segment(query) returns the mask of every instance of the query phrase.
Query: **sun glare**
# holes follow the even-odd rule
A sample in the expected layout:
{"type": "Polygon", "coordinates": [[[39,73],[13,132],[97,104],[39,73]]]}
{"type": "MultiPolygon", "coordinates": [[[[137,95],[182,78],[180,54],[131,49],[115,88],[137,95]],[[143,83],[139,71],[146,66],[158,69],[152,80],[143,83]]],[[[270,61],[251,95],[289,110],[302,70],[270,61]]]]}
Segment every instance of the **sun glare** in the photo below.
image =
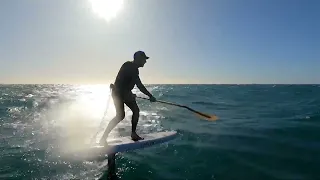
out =
{"type": "Polygon", "coordinates": [[[104,19],[107,21],[109,21],[117,16],[118,12],[120,11],[123,6],[123,0],[89,0],[92,9],[95,14],[104,19]]]}

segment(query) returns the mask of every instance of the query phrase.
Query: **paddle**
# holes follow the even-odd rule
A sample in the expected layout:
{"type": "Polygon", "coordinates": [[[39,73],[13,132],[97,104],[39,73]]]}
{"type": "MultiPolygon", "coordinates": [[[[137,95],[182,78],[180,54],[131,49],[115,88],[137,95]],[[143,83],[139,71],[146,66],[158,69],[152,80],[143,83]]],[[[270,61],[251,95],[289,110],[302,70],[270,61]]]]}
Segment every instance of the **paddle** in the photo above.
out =
{"type": "MultiPolygon", "coordinates": [[[[187,106],[174,103],[170,102],[163,101],[159,100],[155,101],[158,102],[171,105],[184,108],[188,109],[188,110],[193,112],[197,114],[199,116],[205,119],[210,121],[214,121],[218,119],[219,118],[215,115],[211,115],[205,114],[201,112],[195,110],[187,106]]],[[[137,98],[149,100],[148,98],[141,97],[137,97],[137,98]]]]}

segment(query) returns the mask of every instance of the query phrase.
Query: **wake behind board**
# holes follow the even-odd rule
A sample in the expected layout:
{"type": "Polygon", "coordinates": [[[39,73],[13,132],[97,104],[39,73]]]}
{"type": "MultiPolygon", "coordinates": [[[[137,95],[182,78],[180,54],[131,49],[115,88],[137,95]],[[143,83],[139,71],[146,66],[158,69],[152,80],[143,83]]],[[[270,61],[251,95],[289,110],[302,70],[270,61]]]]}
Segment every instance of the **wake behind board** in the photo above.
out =
{"type": "Polygon", "coordinates": [[[131,140],[131,136],[127,136],[118,138],[108,141],[107,142],[105,146],[97,144],[92,147],[90,148],[92,149],[96,149],[93,151],[98,151],[102,153],[109,154],[115,154],[115,153],[128,151],[145,148],[145,147],[149,147],[154,145],[163,143],[172,140],[178,136],[176,135],[178,135],[176,131],[169,131],[165,132],[158,132],[145,134],[139,135],[144,138],[143,140],[135,141],[131,140]]]}

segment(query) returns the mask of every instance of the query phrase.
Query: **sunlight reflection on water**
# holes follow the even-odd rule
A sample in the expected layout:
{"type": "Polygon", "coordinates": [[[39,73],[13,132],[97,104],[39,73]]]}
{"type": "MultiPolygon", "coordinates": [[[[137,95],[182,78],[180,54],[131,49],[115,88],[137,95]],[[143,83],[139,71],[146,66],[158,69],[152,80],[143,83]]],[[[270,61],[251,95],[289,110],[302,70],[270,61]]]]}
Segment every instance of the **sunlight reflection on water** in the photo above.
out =
{"type": "MultiPolygon", "coordinates": [[[[83,148],[87,148],[90,141],[95,137],[96,143],[100,139],[108,123],[115,115],[115,109],[108,85],[83,85],[79,86],[74,86],[70,87],[66,90],[58,90],[58,92],[50,94],[58,94],[60,101],[54,101],[54,105],[51,105],[48,110],[42,113],[42,118],[47,120],[42,121],[43,125],[48,131],[48,135],[56,138],[56,147],[59,146],[59,151],[71,153],[83,148]]],[[[161,128],[158,120],[160,116],[154,110],[151,112],[145,109],[141,109],[140,114],[139,122],[137,130],[141,133],[147,133],[151,130],[155,130],[159,131],[161,128]]],[[[124,120],[120,122],[110,134],[109,138],[115,138],[121,136],[129,136],[131,132],[131,119],[132,113],[130,109],[125,106],[126,115],[124,120]]],[[[133,92],[140,96],[141,92],[134,89],[133,92]]],[[[42,93],[48,93],[48,89],[46,91],[42,93]]]]}

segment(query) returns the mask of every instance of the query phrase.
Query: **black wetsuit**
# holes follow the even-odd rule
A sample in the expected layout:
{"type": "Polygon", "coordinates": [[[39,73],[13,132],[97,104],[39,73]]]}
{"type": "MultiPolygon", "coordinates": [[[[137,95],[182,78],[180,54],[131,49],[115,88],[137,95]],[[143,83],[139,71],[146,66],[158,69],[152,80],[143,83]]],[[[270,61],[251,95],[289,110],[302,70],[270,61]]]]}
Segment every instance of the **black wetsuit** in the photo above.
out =
{"type": "Polygon", "coordinates": [[[121,119],[123,119],[124,115],[124,104],[125,104],[132,110],[134,114],[139,113],[139,109],[134,98],[132,98],[132,94],[133,95],[131,91],[134,87],[136,83],[136,81],[139,76],[139,71],[137,65],[130,61],[126,61],[121,67],[118,73],[114,84],[112,90],[112,95],[117,115],[121,119]]]}
{"type": "Polygon", "coordinates": [[[114,85],[114,89],[115,95],[119,96],[119,98],[123,99],[129,94],[131,94],[131,90],[134,88],[136,81],[139,76],[139,71],[137,65],[130,61],[126,61],[121,67],[117,75],[114,85]]]}
{"type": "Polygon", "coordinates": [[[103,143],[111,131],[119,122],[123,120],[125,116],[124,105],[125,104],[130,108],[133,113],[131,123],[132,121],[132,135],[131,133],[132,140],[136,141],[142,139],[143,139],[136,134],[136,129],[139,117],[139,108],[133,95],[131,91],[136,84],[140,90],[153,99],[153,97],[146,89],[142,84],[139,75],[138,65],[130,61],[126,61],[121,67],[117,75],[116,79],[114,83],[109,86],[112,88],[112,96],[116,111],[116,116],[111,120],[106,129],[101,139],[101,143],[103,143]]]}

